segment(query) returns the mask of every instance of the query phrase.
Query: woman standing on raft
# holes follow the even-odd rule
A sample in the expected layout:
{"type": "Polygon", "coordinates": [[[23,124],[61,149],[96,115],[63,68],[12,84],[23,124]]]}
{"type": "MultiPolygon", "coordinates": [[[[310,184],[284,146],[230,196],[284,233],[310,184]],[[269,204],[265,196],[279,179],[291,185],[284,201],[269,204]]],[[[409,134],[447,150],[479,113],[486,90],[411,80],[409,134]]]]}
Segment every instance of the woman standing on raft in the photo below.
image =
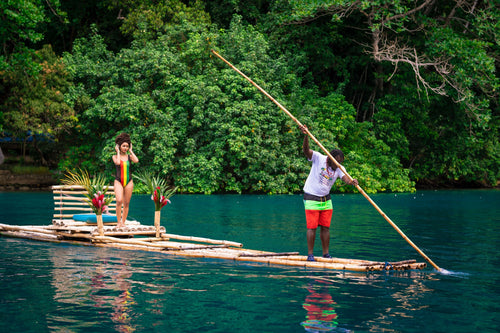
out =
{"type": "Polygon", "coordinates": [[[116,172],[114,184],[114,188],[116,199],[116,205],[117,227],[124,227],[126,219],[128,214],[130,202],[133,190],[133,181],[131,175],[131,169],[130,171],[131,162],[136,163],[139,161],[138,159],[132,150],[130,135],[126,133],[122,133],[116,137],[115,141],[116,145],[115,144],[116,155],[111,156],[116,167],[116,172]],[[123,208],[123,215],[122,212],[122,206],[123,208]]]}

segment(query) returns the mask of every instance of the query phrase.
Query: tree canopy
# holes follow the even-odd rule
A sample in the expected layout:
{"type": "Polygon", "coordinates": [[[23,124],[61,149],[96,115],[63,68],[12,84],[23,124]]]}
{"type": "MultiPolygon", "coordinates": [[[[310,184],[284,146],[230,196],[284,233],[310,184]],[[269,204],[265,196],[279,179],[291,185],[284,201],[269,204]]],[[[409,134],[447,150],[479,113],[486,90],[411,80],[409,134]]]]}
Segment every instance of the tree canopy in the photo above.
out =
{"type": "MultiPolygon", "coordinates": [[[[388,191],[413,191],[416,186],[496,186],[500,172],[498,79],[499,49],[499,10],[493,1],[298,1],[289,0],[253,1],[107,0],[99,3],[68,1],[63,4],[30,0],[21,8],[3,8],[8,18],[0,28],[14,33],[3,38],[0,130],[20,135],[29,131],[51,134],[62,148],[53,160],[60,170],[84,168],[91,172],[106,171],[111,178],[114,139],[121,131],[130,133],[141,169],[160,174],[185,193],[300,193],[310,165],[301,153],[302,135],[293,121],[252,86],[209,52],[215,49],[284,105],[329,149],[340,148],[346,154],[345,167],[367,192],[388,191]],[[67,31],[62,44],[56,31],[67,31]],[[34,14],[36,19],[14,19],[34,14]],[[27,59],[21,66],[15,60],[20,58],[27,59]]],[[[338,185],[336,191],[353,191],[351,187],[338,185]]]]}

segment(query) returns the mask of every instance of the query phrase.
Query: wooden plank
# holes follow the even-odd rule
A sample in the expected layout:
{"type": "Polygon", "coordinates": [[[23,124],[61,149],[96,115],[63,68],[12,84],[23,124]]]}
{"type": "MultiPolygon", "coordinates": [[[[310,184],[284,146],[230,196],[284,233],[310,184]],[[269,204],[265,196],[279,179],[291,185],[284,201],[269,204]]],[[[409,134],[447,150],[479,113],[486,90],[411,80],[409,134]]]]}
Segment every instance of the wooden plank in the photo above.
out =
{"type": "MultiPolygon", "coordinates": [[[[83,189],[83,187],[79,185],[53,185],[52,188],[53,190],[70,189],[83,189]]],[[[114,186],[112,185],[110,185],[106,187],[110,190],[114,190],[114,186]]]]}
{"type": "MultiPolygon", "coordinates": [[[[89,203],[86,201],[81,200],[83,201],[67,202],[55,201],[55,203],[54,203],[56,207],[55,210],[59,210],[58,209],[57,207],[66,206],[68,207],[89,206],[89,203]]],[[[113,201],[107,206],[110,207],[116,207],[116,203],[117,202],[113,201]]]]}
{"type": "Polygon", "coordinates": [[[73,210],[78,211],[88,211],[92,212],[92,209],[88,206],[90,205],[86,204],[81,206],[87,206],[85,207],[55,207],[54,210],[57,211],[69,211],[73,210]]]}
{"type": "Polygon", "coordinates": [[[87,204],[88,199],[83,197],[53,197],[55,204],[59,205],[64,204],[79,205],[83,204],[87,204]]]}
{"type": "MultiPolygon", "coordinates": [[[[88,193],[86,190],[53,190],[52,193],[55,194],[69,194],[73,195],[78,194],[83,196],[88,193]]],[[[65,197],[63,196],[59,196],[63,198],[65,197]]]]}

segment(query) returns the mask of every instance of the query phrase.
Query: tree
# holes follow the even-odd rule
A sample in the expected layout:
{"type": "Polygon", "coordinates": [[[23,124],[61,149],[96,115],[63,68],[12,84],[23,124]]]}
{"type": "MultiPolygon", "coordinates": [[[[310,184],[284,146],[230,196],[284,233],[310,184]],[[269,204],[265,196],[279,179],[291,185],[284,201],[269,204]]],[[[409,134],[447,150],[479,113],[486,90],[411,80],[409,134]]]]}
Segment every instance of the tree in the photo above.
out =
{"type": "Polygon", "coordinates": [[[158,1],[148,0],[106,0],[108,7],[115,10],[119,10],[118,16],[123,22],[120,29],[124,34],[133,36],[134,39],[148,40],[154,39],[169,29],[169,27],[182,23],[182,21],[187,21],[196,24],[206,25],[210,23],[209,15],[203,9],[204,3],[198,0],[190,2],[189,6],[179,0],[162,0],[158,1]]]}
{"type": "MultiPolygon", "coordinates": [[[[498,55],[498,47],[491,49],[488,40],[495,42],[494,36],[498,34],[496,23],[500,15],[500,11],[493,1],[478,2],[477,0],[461,0],[445,2],[436,2],[432,0],[412,1],[401,0],[388,2],[383,0],[377,1],[360,1],[341,0],[337,1],[291,1],[293,15],[285,21],[291,24],[305,24],[310,21],[326,15],[331,16],[333,21],[344,21],[354,15],[364,18],[360,27],[371,38],[364,40],[364,51],[370,54],[375,61],[389,63],[394,66],[394,71],[405,65],[410,66],[414,73],[417,89],[427,94],[431,92],[439,95],[451,97],[456,103],[463,103],[466,109],[478,117],[488,117],[488,100],[498,98],[499,81],[495,74],[495,54],[498,55]],[[485,41],[476,40],[478,35],[489,36],[485,41]]],[[[379,71],[377,81],[384,77],[384,73],[379,71]]],[[[374,86],[380,91],[381,84],[374,86]]]]}
{"type": "MultiPolygon", "coordinates": [[[[302,134],[285,114],[232,70],[210,55],[211,47],[219,49],[240,68],[265,86],[268,91],[278,98],[290,102],[296,110],[315,110],[302,115],[329,140],[328,132],[342,126],[344,134],[331,141],[332,146],[338,140],[343,147],[358,147],[372,134],[346,135],[349,130],[363,132],[353,119],[354,109],[349,107],[340,95],[322,99],[315,90],[300,89],[300,80],[293,74],[284,57],[274,59],[269,56],[270,48],[265,36],[236,16],[227,32],[185,21],[168,29],[156,39],[147,41],[141,39],[134,42],[131,47],[115,54],[107,50],[102,38],[97,35],[75,41],[74,53],[65,55],[65,60],[75,78],[74,101],[93,100],[81,110],[80,146],[71,151],[64,162],[73,167],[87,163],[88,156],[97,155],[90,170],[108,168],[115,134],[122,131],[129,132],[133,139],[134,149],[140,157],[141,165],[152,172],[166,176],[184,192],[195,193],[233,192],[294,193],[299,192],[307,175],[308,165],[301,153],[302,134]],[[327,122],[330,108],[343,110],[333,122],[327,122]],[[188,38],[179,39],[180,34],[188,38]]],[[[411,184],[404,173],[394,173],[391,178],[372,185],[371,190],[411,190],[411,184]],[[400,184],[389,184],[396,179],[402,180],[400,184]]],[[[353,162],[367,158],[367,164],[373,156],[385,155],[368,150],[352,150],[353,162]]],[[[388,169],[399,168],[397,161],[387,159],[382,162],[388,169]]],[[[383,144],[370,136],[375,145],[383,144]]]]}
{"type": "Polygon", "coordinates": [[[37,135],[44,135],[46,139],[59,142],[62,136],[72,128],[77,120],[74,110],[65,102],[64,95],[72,84],[68,80],[68,76],[63,63],[53,52],[49,45],[34,53],[33,62],[42,68],[36,76],[26,75],[20,71],[7,72],[3,79],[4,84],[11,87],[10,92],[0,109],[3,113],[5,121],[4,130],[15,136],[26,139],[30,137],[34,139],[34,147],[39,153],[42,164],[46,165],[48,161],[44,158],[44,153],[40,148],[37,141],[37,135]]]}
{"type": "MultiPolygon", "coordinates": [[[[282,36],[287,27],[293,26],[291,45],[285,47],[299,53],[306,51],[306,59],[314,56],[310,50],[320,50],[319,55],[328,54],[323,63],[325,75],[313,75],[315,84],[324,88],[324,95],[333,90],[343,92],[356,108],[358,122],[374,122],[373,131],[388,144],[405,166],[411,168],[412,177],[422,183],[428,181],[435,185],[450,182],[472,182],[494,185],[499,176],[498,159],[498,92],[499,82],[495,60],[499,58],[498,39],[498,27],[499,9],[493,1],[390,1],[290,1],[290,7],[283,5],[274,9],[281,19],[275,38],[282,36]],[[308,49],[299,34],[312,36],[313,31],[319,31],[308,49]]],[[[306,60],[301,63],[305,74],[315,69],[306,60]]],[[[312,63],[318,63],[314,57],[312,63]]]]}

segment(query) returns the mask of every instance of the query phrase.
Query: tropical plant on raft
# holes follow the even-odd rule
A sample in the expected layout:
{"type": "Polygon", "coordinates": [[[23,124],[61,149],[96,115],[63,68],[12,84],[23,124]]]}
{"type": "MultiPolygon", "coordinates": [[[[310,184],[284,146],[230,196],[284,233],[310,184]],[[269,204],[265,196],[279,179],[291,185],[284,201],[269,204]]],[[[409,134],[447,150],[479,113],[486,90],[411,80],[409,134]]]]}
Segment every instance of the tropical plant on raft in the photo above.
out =
{"type": "Polygon", "coordinates": [[[105,178],[101,173],[91,178],[88,172],[80,169],[78,172],[67,171],[67,173],[62,180],[63,184],[68,185],[73,185],[82,186],[86,191],[84,200],[91,208],[96,215],[101,215],[108,212],[109,205],[113,200],[113,196],[108,194],[109,187],[108,186],[105,178]]]}
{"type": "Polygon", "coordinates": [[[174,195],[178,187],[168,188],[168,185],[165,179],[155,176],[150,172],[141,172],[133,175],[133,177],[143,183],[146,187],[149,193],[151,193],[151,199],[155,205],[155,211],[161,211],[162,208],[170,202],[170,198],[174,195]]]}

